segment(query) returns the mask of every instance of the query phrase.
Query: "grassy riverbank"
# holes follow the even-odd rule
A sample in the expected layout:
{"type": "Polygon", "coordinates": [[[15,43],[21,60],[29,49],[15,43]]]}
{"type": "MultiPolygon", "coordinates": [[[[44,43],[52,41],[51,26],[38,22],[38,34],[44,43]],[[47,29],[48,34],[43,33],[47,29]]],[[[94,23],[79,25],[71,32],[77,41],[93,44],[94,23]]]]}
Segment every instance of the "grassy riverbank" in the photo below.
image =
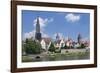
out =
{"type": "Polygon", "coordinates": [[[76,52],[72,52],[60,53],[54,53],[42,54],[34,55],[30,55],[22,56],[22,62],[32,62],[45,61],[55,61],[68,60],[80,60],[89,59],[90,57],[90,52],[88,51],[80,51],[76,52]]]}

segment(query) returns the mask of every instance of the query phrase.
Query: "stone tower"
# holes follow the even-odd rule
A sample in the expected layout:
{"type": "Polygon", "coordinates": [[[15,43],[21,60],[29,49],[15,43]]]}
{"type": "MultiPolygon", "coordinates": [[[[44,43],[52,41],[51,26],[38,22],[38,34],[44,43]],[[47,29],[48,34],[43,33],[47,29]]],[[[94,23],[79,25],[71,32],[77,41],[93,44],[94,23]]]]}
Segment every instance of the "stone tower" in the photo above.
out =
{"type": "Polygon", "coordinates": [[[60,37],[58,33],[56,35],[56,41],[60,40],[60,37]]]}
{"type": "Polygon", "coordinates": [[[41,41],[41,37],[40,28],[39,17],[37,19],[36,26],[35,39],[39,41],[41,41]]]}
{"type": "Polygon", "coordinates": [[[77,41],[80,45],[81,42],[81,38],[82,40],[81,34],[78,34],[77,41]]]}

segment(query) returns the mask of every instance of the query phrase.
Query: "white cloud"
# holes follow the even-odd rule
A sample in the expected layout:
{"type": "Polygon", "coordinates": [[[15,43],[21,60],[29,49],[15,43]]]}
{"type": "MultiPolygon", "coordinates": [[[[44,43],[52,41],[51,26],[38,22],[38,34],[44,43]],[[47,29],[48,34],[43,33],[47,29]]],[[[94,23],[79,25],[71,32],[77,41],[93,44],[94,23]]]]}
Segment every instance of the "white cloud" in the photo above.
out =
{"type": "Polygon", "coordinates": [[[24,39],[28,38],[32,38],[33,37],[34,39],[35,35],[35,30],[32,30],[34,31],[24,33],[23,38],[24,39]]]}
{"type": "MultiPolygon", "coordinates": [[[[41,28],[45,27],[49,22],[53,22],[53,18],[47,19],[49,18],[45,18],[45,19],[41,17],[39,17],[39,21],[40,25],[41,28]]],[[[34,20],[33,21],[33,25],[36,26],[37,18],[34,20]]]]}
{"type": "Polygon", "coordinates": [[[42,33],[41,31],[42,37],[46,37],[44,38],[49,37],[49,35],[43,32],[42,33]]]}
{"type": "MultiPolygon", "coordinates": [[[[23,38],[24,41],[26,38],[31,38],[35,39],[35,30],[32,30],[34,31],[24,33],[23,38]]],[[[49,35],[41,31],[42,37],[49,37],[49,35]]]]}
{"type": "MultiPolygon", "coordinates": [[[[53,18],[47,19],[49,18],[44,18],[46,19],[39,17],[39,22],[40,24],[42,37],[50,37],[45,33],[43,32],[45,31],[44,28],[48,23],[53,22],[53,18]]],[[[29,38],[33,38],[31,37],[35,38],[35,28],[34,26],[34,30],[33,30],[29,32],[24,33],[23,38],[24,39],[29,38]]],[[[37,19],[34,19],[33,21],[33,25],[36,26],[37,19]]]]}
{"type": "Polygon", "coordinates": [[[55,20],[52,18],[50,18],[48,22],[53,22],[55,20]]]}
{"type": "Polygon", "coordinates": [[[68,14],[65,16],[65,19],[69,22],[75,22],[80,20],[80,15],[76,15],[72,13],[68,14]]]}

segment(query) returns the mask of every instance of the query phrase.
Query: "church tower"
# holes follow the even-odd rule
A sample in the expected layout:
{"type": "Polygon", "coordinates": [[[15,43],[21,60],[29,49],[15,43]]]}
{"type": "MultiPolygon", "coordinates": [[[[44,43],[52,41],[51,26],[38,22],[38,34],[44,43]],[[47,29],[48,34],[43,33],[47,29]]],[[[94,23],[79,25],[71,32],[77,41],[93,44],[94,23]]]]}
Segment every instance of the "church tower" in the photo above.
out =
{"type": "Polygon", "coordinates": [[[81,34],[78,34],[77,40],[80,45],[81,42],[81,38],[82,40],[81,34]]]}
{"type": "Polygon", "coordinates": [[[41,37],[40,28],[39,17],[37,19],[36,26],[35,39],[39,41],[41,41],[41,37]]]}
{"type": "Polygon", "coordinates": [[[60,37],[58,33],[56,35],[56,41],[60,40],[60,37]]]}

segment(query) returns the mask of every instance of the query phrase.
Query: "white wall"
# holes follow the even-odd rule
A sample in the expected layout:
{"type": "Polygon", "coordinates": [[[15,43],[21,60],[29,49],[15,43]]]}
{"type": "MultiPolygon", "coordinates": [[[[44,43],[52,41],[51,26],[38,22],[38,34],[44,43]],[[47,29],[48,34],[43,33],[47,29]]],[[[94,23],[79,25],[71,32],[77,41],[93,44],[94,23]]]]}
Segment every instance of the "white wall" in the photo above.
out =
{"type": "MultiPolygon", "coordinates": [[[[0,73],[10,73],[10,0],[0,0],[0,73]]],[[[100,50],[100,46],[98,46],[98,67],[96,68],[77,69],[62,70],[50,71],[35,72],[34,73],[52,73],[50,72],[55,73],[55,72],[62,73],[88,73],[86,72],[91,73],[99,73],[100,71],[100,65],[99,67],[100,61],[100,52],[99,54],[100,50]]],[[[32,0],[35,1],[39,1],[54,2],[65,3],[80,4],[96,5],[98,5],[98,14],[99,12],[98,16],[98,19],[100,19],[100,4],[99,6],[100,1],[98,0],[32,0]]],[[[100,25],[100,20],[98,20],[98,32],[100,31],[100,27],[99,23],[100,25]]],[[[98,33],[98,37],[100,37],[100,33],[98,33]]],[[[99,40],[98,43],[100,43],[100,38],[97,39],[99,40]]],[[[30,72],[32,73],[34,72],[30,72]]]]}

